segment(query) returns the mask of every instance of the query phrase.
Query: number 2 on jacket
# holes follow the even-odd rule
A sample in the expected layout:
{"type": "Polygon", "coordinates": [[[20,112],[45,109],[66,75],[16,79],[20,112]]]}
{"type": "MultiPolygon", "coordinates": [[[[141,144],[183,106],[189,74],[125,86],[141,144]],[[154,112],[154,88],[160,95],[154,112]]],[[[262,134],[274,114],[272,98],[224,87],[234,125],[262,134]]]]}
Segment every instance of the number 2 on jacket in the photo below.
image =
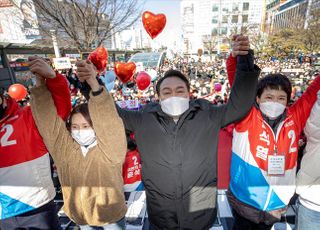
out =
{"type": "Polygon", "coordinates": [[[8,124],[4,126],[3,126],[0,132],[4,132],[5,131],[4,135],[2,136],[0,141],[1,143],[1,147],[3,147],[17,144],[16,140],[9,140],[9,139],[12,134],[14,130],[13,131],[13,126],[9,124],[8,124]]]}
{"type": "Polygon", "coordinates": [[[295,144],[296,136],[294,130],[290,130],[288,133],[288,137],[289,137],[291,141],[289,151],[289,153],[293,153],[297,151],[297,148],[292,146],[295,144]]]}

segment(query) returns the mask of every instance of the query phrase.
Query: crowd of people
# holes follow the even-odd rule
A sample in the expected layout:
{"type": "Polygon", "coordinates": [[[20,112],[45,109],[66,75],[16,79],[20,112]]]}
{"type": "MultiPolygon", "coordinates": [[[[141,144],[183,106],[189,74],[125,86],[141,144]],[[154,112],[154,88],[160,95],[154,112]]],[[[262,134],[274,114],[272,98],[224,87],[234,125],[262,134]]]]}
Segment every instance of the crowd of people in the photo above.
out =
{"type": "MultiPolygon", "coordinates": [[[[28,97],[19,104],[3,93],[0,98],[1,140],[0,169],[2,177],[0,187],[1,214],[0,229],[60,229],[53,200],[55,194],[51,178],[49,152],[55,162],[61,185],[66,215],[82,229],[125,229],[125,215],[127,209],[123,193],[123,168],[128,147],[127,138],[135,142],[133,150],[139,152],[143,185],[145,190],[150,229],[211,229],[217,215],[216,197],[218,172],[219,134],[223,128],[231,127],[232,132],[229,152],[231,159],[229,163],[228,199],[234,219],[233,229],[271,229],[274,223],[279,222],[295,192],[300,196],[297,201],[298,213],[296,220],[296,229],[319,229],[320,203],[319,197],[320,173],[316,166],[320,162],[319,141],[320,77],[313,65],[317,60],[288,59],[284,61],[255,59],[247,37],[240,35],[233,37],[232,51],[228,59],[218,58],[209,62],[196,61],[186,57],[177,57],[166,61],[157,71],[157,77],[145,91],[139,91],[133,80],[125,85],[116,79],[113,89],[108,92],[101,78],[105,73],[98,74],[92,62],[83,60],[76,63],[77,68],[61,74],[53,70],[47,62],[37,57],[30,57],[30,71],[36,75],[36,85],[32,88],[28,97]],[[298,167],[299,141],[304,129],[307,139],[306,153],[298,167]],[[123,101],[137,101],[131,109],[123,101]]],[[[134,166],[130,175],[136,174],[140,168],[134,166]]],[[[106,71],[112,71],[111,64],[106,71]]]]}
{"type": "MultiPolygon", "coordinates": [[[[231,90],[226,70],[226,58],[213,56],[210,61],[201,61],[201,56],[196,62],[194,58],[177,56],[168,60],[167,57],[160,68],[153,67],[152,69],[157,71],[157,77],[146,90],[141,91],[135,86],[134,75],[130,83],[124,84],[118,79],[116,79],[114,88],[111,92],[115,101],[138,100],[141,107],[146,104],[157,100],[157,95],[155,89],[156,81],[163,76],[166,71],[172,69],[181,71],[190,80],[190,93],[193,98],[204,98],[216,104],[222,104],[226,103],[231,90]],[[221,86],[217,92],[214,87],[218,82],[221,86]]],[[[292,102],[297,100],[305,90],[309,84],[313,76],[320,72],[319,67],[315,67],[315,63],[319,63],[320,55],[313,54],[311,55],[298,55],[280,59],[273,57],[266,59],[255,58],[256,64],[262,69],[260,77],[264,77],[268,74],[282,73],[289,77],[292,84],[293,93],[291,97],[292,102]]],[[[71,94],[71,98],[72,106],[86,102],[86,98],[81,91],[88,91],[78,79],[76,69],[72,68],[68,70],[59,70],[58,72],[63,75],[68,79],[68,83],[71,94]]],[[[18,102],[22,106],[30,105],[30,96],[28,95],[25,99],[18,102]]],[[[107,71],[113,71],[114,63],[109,63],[105,72],[99,73],[102,78],[107,71]]],[[[29,92],[34,84],[27,87],[29,92]]]]}
{"type": "MultiPolygon", "coordinates": [[[[228,79],[226,68],[226,59],[221,57],[211,61],[202,62],[200,58],[197,62],[192,58],[184,57],[177,56],[172,59],[166,59],[157,71],[157,79],[144,91],[139,91],[133,80],[127,84],[123,84],[120,80],[116,79],[114,90],[111,91],[115,101],[134,100],[138,100],[140,105],[144,105],[147,103],[157,101],[157,95],[155,89],[156,81],[167,71],[172,69],[181,71],[190,80],[190,93],[193,98],[204,98],[216,104],[222,104],[226,103],[230,93],[231,88],[228,79]],[[215,84],[220,84],[219,91],[215,90],[215,84]]],[[[291,79],[293,91],[291,100],[296,101],[302,94],[305,90],[313,76],[320,72],[313,64],[319,62],[320,57],[315,56],[311,64],[308,58],[300,60],[298,56],[291,59],[279,60],[271,57],[267,60],[256,58],[256,64],[262,69],[260,78],[272,73],[283,73],[291,79]]],[[[83,103],[85,100],[81,93],[81,84],[77,77],[75,70],[70,69],[69,72],[64,74],[69,80],[69,85],[72,97],[73,105],[77,103],[83,103]]],[[[114,63],[110,63],[107,69],[111,71],[113,70],[114,63]]],[[[105,72],[100,75],[105,75],[105,72]]]]}

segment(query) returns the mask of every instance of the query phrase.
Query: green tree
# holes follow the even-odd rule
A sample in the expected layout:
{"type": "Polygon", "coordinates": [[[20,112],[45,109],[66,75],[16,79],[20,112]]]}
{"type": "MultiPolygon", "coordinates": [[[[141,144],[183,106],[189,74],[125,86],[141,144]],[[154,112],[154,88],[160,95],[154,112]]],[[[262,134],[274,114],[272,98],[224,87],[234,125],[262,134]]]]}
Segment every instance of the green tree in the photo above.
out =
{"type": "Polygon", "coordinates": [[[267,54],[271,56],[286,57],[288,56],[297,50],[299,50],[303,49],[303,43],[301,39],[301,34],[298,30],[291,28],[285,28],[281,30],[280,30],[276,33],[268,37],[268,42],[266,47],[264,50],[267,54]]]}

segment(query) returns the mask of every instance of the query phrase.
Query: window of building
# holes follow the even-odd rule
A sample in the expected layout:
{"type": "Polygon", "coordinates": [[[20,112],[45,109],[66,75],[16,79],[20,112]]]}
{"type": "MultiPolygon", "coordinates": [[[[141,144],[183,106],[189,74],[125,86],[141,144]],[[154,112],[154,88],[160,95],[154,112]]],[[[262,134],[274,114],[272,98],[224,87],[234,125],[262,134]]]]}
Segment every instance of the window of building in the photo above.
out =
{"type": "Polygon", "coordinates": [[[232,15],[232,23],[238,23],[238,15],[232,15]]]}
{"type": "Polygon", "coordinates": [[[222,35],[226,35],[228,30],[227,31],[227,27],[222,27],[221,29],[221,33],[222,35]]]}
{"type": "Polygon", "coordinates": [[[239,8],[238,3],[234,3],[232,6],[232,12],[240,11],[239,10],[239,8]]]}
{"type": "Polygon", "coordinates": [[[248,15],[242,15],[242,23],[247,23],[248,21],[248,15]]]}
{"type": "Polygon", "coordinates": [[[248,2],[244,2],[243,5],[243,11],[248,11],[249,9],[249,3],[248,2]]]}
{"type": "Polygon", "coordinates": [[[213,28],[211,32],[211,35],[214,36],[218,34],[218,32],[217,28],[213,28]]]}
{"type": "Polygon", "coordinates": [[[212,23],[215,24],[219,23],[218,22],[218,18],[217,17],[213,17],[212,19],[212,23]]]}
{"type": "Polygon", "coordinates": [[[219,7],[217,5],[213,5],[212,10],[212,12],[218,12],[219,11],[219,7]]]}
{"type": "Polygon", "coordinates": [[[222,23],[228,23],[228,16],[223,16],[222,19],[222,23]]]}
{"type": "Polygon", "coordinates": [[[223,10],[222,11],[226,13],[230,12],[229,11],[229,9],[225,7],[221,9],[223,10]]]}
{"type": "Polygon", "coordinates": [[[218,22],[218,20],[213,18],[212,20],[212,24],[217,24],[218,22]]]}

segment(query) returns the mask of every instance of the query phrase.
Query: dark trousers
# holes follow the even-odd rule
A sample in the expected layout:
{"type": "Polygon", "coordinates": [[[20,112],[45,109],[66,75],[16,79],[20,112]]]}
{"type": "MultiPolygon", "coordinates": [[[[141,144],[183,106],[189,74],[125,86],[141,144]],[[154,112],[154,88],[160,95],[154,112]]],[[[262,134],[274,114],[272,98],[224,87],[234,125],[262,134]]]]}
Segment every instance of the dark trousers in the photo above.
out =
{"type": "Polygon", "coordinates": [[[50,201],[50,202],[36,209],[26,213],[21,214],[17,216],[5,219],[0,221],[0,229],[3,230],[62,230],[58,218],[57,213],[57,209],[54,201],[50,201]]]}
{"type": "Polygon", "coordinates": [[[251,221],[245,218],[240,215],[235,211],[233,209],[232,213],[234,217],[233,230],[269,230],[271,229],[273,225],[267,225],[264,223],[258,223],[258,224],[251,221]]]}

